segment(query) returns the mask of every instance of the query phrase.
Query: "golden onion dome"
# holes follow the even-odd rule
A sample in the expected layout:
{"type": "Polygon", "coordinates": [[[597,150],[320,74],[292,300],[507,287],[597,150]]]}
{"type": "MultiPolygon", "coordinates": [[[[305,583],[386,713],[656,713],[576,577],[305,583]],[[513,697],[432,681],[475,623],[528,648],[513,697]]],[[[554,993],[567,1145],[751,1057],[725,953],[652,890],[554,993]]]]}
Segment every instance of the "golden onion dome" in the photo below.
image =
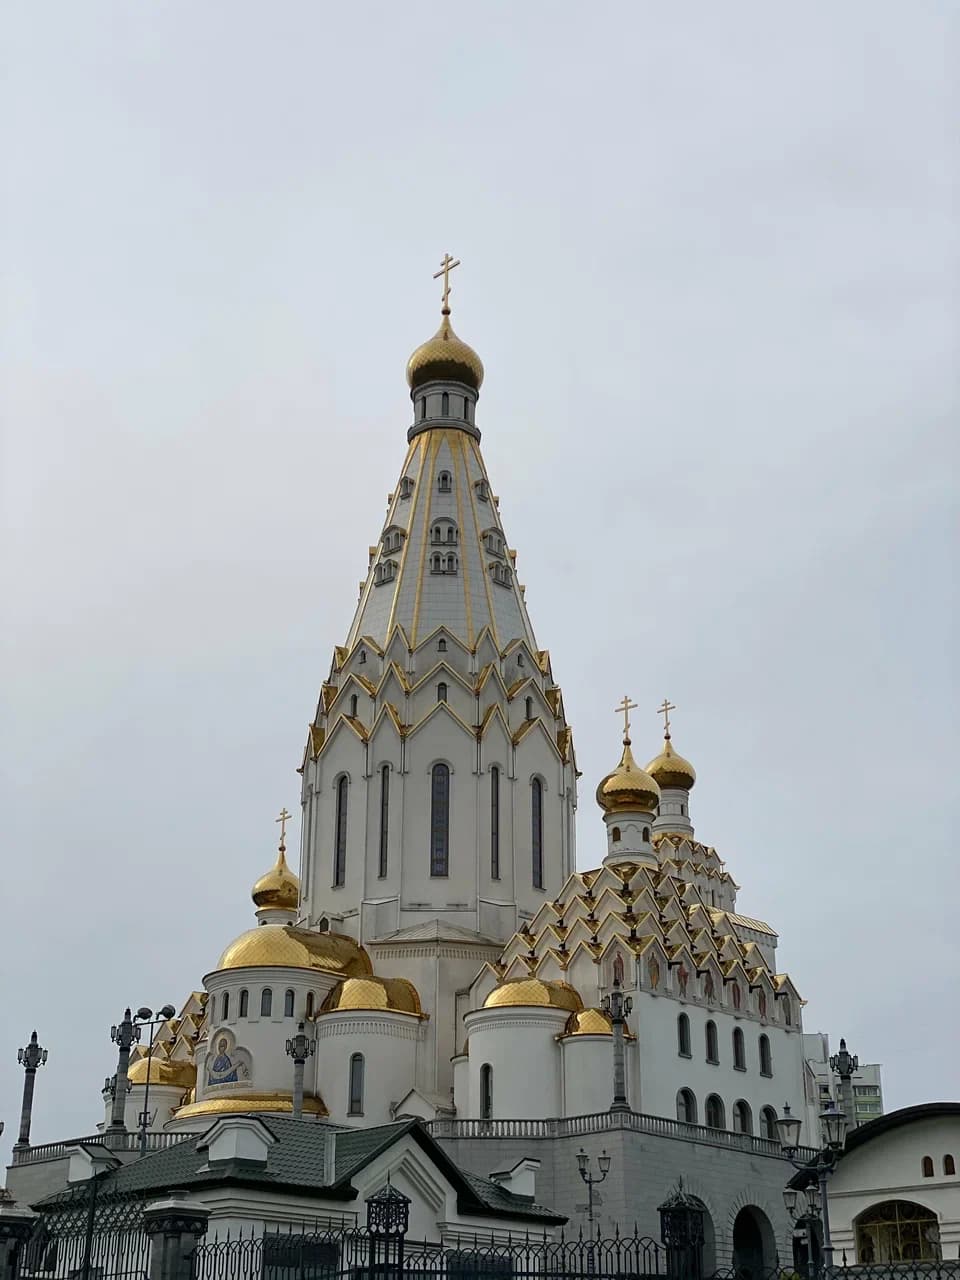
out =
{"type": "Polygon", "coordinates": [[[248,931],[233,941],[222,954],[216,970],[271,966],[324,971],[346,977],[363,977],[372,973],[372,965],[366,952],[353,938],[329,932],[318,932],[289,925],[266,924],[248,931]]]}
{"type": "Polygon", "coordinates": [[[131,1085],[146,1085],[149,1065],[149,1078],[150,1086],[171,1086],[186,1090],[195,1086],[197,1073],[195,1063],[186,1060],[164,1059],[155,1054],[151,1057],[146,1054],[130,1064],[127,1078],[131,1085]]]}
{"type": "Polygon", "coordinates": [[[413,984],[404,978],[349,977],[337,984],[325,999],[321,1009],[322,1013],[349,1010],[368,1011],[381,1010],[423,1017],[419,995],[413,984]]]}
{"type": "Polygon", "coordinates": [[[691,790],[696,780],[696,773],[692,764],[674,751],[669,733],[665,735],[663,750],[646,767],[647,772],[652,776],[661,788],[673,788],[691,790]]]}
{"type": "Polygon", "coordinates": [[[564,1032],[564,1036],[602,1035],[611,1037],[613,1033],[610,1017],[601,1010],[596,1008],[588,1008],[572,1014],[568,1020],[564,1032]]]}
{"type": "MultiPolygon", "coordinates": [[[[226,1114],[291,1114],[293,1109],[291,1093],[245,1092],[186,1103],[174,1112],[176,1120],[188,1118],[226,1114]]],[[[322,1099],[318,1096],[304,1096],[303,1101],[303,1116],[327,1117],[329,1113],[322,1099]]]]}
{"type": "Polygon", "coordinates": [[[295,911],[299,905],[300,889],[299,879],[289,868],[285,859],[285,845],[281,842],[276,862],[271,869],[257,880],[252,890],[252,899],[257,908],[270,908],[295,911]]]}
{"type": "Polygon", "coordinates": [[[484,1002],[483,1008],[526,1006],[552,1007],[577,1012],[583,1009],[583,1002],[577,990],[569,984],[559,981],[550,981],[533,978],[507,979],[498,984],[490,993],[484,1002]]]}
{"type": "Polygon", "coordinates": [[[424,383],[436,380],[449,380],[464,383],[478,392],[483,381],[484,373],[483,365],[478,355],[472,348],[457,337],[451,326],[449,308],[443,308],[441,326],[435,335],[416,349],[408,360],[406,371],[408,384],[413,392],[424,383]]]}
{"type": "Polygon", "coordinates": [[[597,788],[596,797],[598,805],[607,813],[634,811],[653,812],[659,805],[660,791],[658,784],[650,774],[639,767],[632,754],[630,739],[625,735],[621,760],[616,769],[603,778],[597,788]]]}

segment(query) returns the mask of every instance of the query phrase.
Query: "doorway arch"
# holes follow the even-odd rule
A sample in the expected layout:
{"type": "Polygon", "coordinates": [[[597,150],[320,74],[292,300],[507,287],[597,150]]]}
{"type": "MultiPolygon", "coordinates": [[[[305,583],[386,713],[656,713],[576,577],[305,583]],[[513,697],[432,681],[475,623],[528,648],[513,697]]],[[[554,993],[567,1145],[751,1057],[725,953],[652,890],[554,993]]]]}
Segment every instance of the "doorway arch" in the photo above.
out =
{"type": "Polygon", "coordinates": [[[777,1262],[776,1237],[771,1223],[764,1211],[755,1206],[749,1205],[740,1209],[734,1221],[733,1230],[733,1267],[737,1275],[745,1280],[758,1280],[762,1274],[775,1266],[777,1262]]]}

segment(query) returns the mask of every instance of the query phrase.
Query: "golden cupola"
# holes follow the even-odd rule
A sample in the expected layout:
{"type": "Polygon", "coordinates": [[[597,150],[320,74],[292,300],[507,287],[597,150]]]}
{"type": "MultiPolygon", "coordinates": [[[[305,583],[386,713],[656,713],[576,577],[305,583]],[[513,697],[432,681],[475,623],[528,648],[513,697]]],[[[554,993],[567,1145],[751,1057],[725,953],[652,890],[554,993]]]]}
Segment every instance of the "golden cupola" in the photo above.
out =
{"type": "Polygon", "coordinates": [[[657,781],[637,764],[632,754],[629,734],[625,732],[623,740],[623,752],[618,766],[601,780],[596,792],[597,803],[606,814],[615,814],[629,812],[656,812],[660,798],[660,789],[657,781]]]}
{"type": "Polygon", "coordinates": [[[252,899],[258,910],[274,910],[295,913],[299,905],[300,889],[299,879],[287,865],[285,857],[285,843],[281,840],[276,861],[273,867],[257,880],[252,890],[252,899]]]}
{"type": "Polygon", "coordinates": [[[441,324],[435,335],[416,349],[409,358],[406,370],[407,381],[412,393],[430,381],[454,381],[463,383],[478,392],[483,381],[484,373],[483,365],[477,353],[456,335],[450,322],[450,307],[443,307],[441,324]]]}
{"type": "Polygon", "coordinates": [[[662,789],[680,789],[688,791],[695,785],[696,773],[693,765],[673,749],[669,728],[665,731],[663,748],[659,754],[646,765],[646,770],[662,789]]]}

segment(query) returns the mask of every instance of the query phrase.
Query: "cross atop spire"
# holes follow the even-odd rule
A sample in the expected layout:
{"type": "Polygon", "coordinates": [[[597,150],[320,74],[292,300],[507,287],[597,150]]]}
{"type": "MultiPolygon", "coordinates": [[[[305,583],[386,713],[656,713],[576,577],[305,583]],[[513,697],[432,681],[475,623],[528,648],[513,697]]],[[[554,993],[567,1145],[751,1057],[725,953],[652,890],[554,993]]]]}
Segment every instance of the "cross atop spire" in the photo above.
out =
{"type": "Polygon", "coordinates": [[[624,718],[624,728],[623,741],[625,745],[629,745],[630,741],[629,730],[630,730],[629,711],[637,707],[638,704],[630,700],[629,695],[625,694],[623,699],[614,710],[617,714],[622,713],[624,718]]]}
{"type": "Polygon", "coordinates": [[[663,702],[657,709],[657,713],[663,715],[664,719],[664,735],[665,739],[669,740],[671,736],[670,731],[669,712],[676,709],[675,704],[670,703],[666,697],[663,702]]]}
{"type": "Polygon", "coordinates": [[[285,830],[287,822],[292,816],[284,806],[281,811],[280,815],[274,820],[281,825],[280,847],[281,851],[285,851],[285,830]]]}
{"type": "Polygon", "coordinates": [[[434,280],[443,277],[442,306],[442,314],[449,314],[449,296],[451,289],[449,282],[449,272],[462,264],[459,259],[454,259],[446,252],[441,262],[441,269],[433,275],[434,280]]]}

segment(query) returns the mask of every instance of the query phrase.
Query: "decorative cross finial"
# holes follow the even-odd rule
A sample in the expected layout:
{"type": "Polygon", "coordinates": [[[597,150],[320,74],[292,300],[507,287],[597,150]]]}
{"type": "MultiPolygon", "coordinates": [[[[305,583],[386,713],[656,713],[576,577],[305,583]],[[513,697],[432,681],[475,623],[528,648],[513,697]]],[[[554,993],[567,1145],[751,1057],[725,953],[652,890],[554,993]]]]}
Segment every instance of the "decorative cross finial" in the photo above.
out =
{"type": "Polygon", "coordinates": [[[280,815],[274,820],[281,824],[280,848],[285,850],[285,829],[287,821],[293,816],[283,807],[280,815]]]}
{"type": "Polygon", "coordinates": [[[446,252],[441,262],[441,270],[433,275],[433,279],[443,278],[442,307],[443,313],[449,313],[449,295],[451,291],[449,283],[449,272],[460,265],[460,260],[453,258],[446,252]]]}
{"type": "Polygon", "coordinates": [[[624,733],[623,740],[625,744],[629,744],[630,740],[629,733],[630,728],[629,713],[630,710],[636,708],[638,704],[630,700],[629,695],[625,694],[621,703],[614,709],[616,714],[622,713],[624,717],[624,733]]]}
{"type": "Polygon", "coordinates": [[[664,715],[664,735],[665,739],[671,739],[670,730],[669,713],[677,708],[674,703],[672,705],[666,697],[663,702],[657,709],[657,713],[664,715]]]}

